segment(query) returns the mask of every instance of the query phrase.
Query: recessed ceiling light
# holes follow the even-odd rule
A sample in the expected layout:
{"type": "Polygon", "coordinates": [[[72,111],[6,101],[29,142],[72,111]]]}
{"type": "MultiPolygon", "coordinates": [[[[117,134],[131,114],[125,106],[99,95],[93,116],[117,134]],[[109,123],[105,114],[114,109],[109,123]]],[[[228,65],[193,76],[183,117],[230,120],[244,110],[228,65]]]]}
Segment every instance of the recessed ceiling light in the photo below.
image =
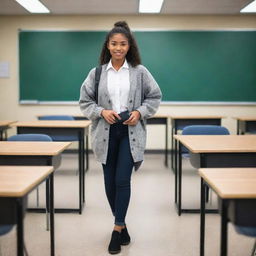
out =
{"type": "Polygon", "coordinates": [[[142,13],[159,13],[161,10],[163,2],[163,0],[140,0],[139,7],[139,12],[142,13]]]}
{"type": "Polygon", "coordinates": [[[240,12],[247,13],[252,13],[256,12],[256,0],[252,2],[248,5],[242,9],[241,8],[240,12]]]}
{"type": "Polygon", "coordinates": [[[46,8],[40,1],[36,0],[14,0],[17,2],[30,12],[33,13],[48,13],[50,12],[49,9],[46,8]]]}

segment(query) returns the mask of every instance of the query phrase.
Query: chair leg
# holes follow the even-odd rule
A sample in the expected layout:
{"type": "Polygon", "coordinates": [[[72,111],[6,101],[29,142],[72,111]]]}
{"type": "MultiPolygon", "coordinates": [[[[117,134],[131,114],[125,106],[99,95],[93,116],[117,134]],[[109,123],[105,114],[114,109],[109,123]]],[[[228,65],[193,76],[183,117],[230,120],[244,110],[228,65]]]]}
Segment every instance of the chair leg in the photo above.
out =
{"type": "Polygon", "coordinates": [[[207,204],[209,201],[209,188],[210,187],[206,186],[206,191],[205,189],[206,193],[205,197],[206,199],[207,204]]]}
{"type": "Polygon", "coordinates": [[[256,239],[255,241],[252,252],[251,256],[256,256],[256,239]]]}
{"type": "Polygon", "coordinates": [[[37,187],[36,192],[36,199],[37,197],[36,202],[37,200],[36,204],[38,209],[39,207],[39,187],[37,187]]]}
{"type": "Polygon", "coordinates": [[[4,133],[4,140],[7,140],[8,137],[7,132],[6,130],[4,133]]]}
{"type": "Polygon", "coordinates": [[[46,230],[49,231],[50,230],[49,225],[50,227],[49,218],[50,217],[48,212],[46,208],[46,230]]]}
{"type": "Polygon", "coordinates": [[[211,189],[209,189],[209,204],[212,204],[212,201],[213,193],[211,189]]]}
{"type": "Polygon", "coordinates": [[[24,244],[24,252],[25,256],[29,256],[25,243],[24,244]]]}

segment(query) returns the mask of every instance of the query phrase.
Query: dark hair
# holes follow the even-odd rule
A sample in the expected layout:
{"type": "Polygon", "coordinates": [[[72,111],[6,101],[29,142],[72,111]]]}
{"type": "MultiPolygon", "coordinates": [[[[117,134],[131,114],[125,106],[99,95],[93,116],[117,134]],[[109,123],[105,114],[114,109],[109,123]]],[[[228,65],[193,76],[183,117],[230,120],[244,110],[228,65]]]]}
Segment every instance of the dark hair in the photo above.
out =
{"type": "Polygon", "coordinates": [[[141,62],[141,61],[139,52],[137,44],[134,37],[133,36],[128,25],[125,21],[119,21],[114,24],[114,28],[108,32],[104,43],[102,49],[99,61],[101,65],[105,64],[109,62],[111,58],[111,55],[107,47],[110,37],[111,37],[115,34],[123,34],[128,40],[129,46],[130,46],[126,56],[127,61],[134,67],[142,63],[141,62]]]}

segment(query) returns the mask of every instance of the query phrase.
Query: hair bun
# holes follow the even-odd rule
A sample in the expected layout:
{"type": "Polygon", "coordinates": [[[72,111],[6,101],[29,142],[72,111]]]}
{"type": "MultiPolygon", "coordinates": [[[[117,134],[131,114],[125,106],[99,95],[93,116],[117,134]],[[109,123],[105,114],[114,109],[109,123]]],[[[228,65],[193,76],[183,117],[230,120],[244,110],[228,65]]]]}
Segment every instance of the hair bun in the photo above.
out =
{"type": "Polygon", "coordinates": [[[115,23],[114,26],[115,27],[121,27],[125,28],[129,33],[130,31],[130,29],[126,21],[119,21],[115,23]]]}

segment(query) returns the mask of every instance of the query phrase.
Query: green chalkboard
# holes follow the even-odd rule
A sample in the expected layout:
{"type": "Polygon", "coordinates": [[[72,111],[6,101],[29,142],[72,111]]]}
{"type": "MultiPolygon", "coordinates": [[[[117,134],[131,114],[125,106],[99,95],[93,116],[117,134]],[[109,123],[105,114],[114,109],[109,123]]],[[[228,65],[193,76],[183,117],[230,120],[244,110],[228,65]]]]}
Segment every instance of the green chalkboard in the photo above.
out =
{"type": "MultiPolygon", "coordinates": [[[[138,43],[143,63],[151,72],[159,84],[163,93],[163,101],[178,102],[182,101],[193,102],[256,102],[256,31],[142,31],[134,33],[138,43]]],[[[99,56],[106,33],[102,31],[53,31],[48,32],[36,31],[20,31],[19,36],[20,97],[20,101],[48,101],[52,102],[69,101],[75,101],[79,100],[80,86],[90,69],[97,65],[99,56]]]]}

